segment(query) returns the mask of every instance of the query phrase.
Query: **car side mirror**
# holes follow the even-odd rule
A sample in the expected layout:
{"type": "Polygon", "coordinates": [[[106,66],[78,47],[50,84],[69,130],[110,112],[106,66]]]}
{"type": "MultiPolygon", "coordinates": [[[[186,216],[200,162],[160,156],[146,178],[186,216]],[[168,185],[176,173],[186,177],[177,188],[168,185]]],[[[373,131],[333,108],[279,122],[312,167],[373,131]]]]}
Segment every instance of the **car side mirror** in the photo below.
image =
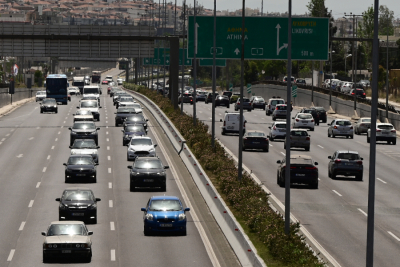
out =
{"type": "Polygon", "coordinates": [[[69,146],[69,148],[72,148],[72,146],[69,146]]]}
{"type": "Polygon", "coordinates": [[[220,119],[220,123],[221,122],[224,120],[220,119]]]}
{"type": "Polygon", "coordinates": [[[94,199],[97,201],[101,201],[101,199],[99,198],[94,199]]]}
{"type": "Polygon", "coordinates": [[[125,131],[121,129],[121,132],[123,132],[125,131]]]}
{"type": "Polygon", "coordinates": [[[93,164],[96,166],[100,164],[98,163],[93,164]]]}
{"type": "Polygon", "coordinates": [[[88,231],[88,235],[93,235],[93,231],[88,231]]]}
{"type": "Polygon", "coordinates": [[[114,114],[117,114],[115,111],[114,114]]]}
{"type": "Polygon", "coordinates": [[[141,208],[141,211],[145,212],[147,210],[145,208],[141,208]]]}
{"type": "Polygon", "coordinates": [[[61,199],[60,198],[56,198],[55,201],[61,201],[61,199]]]}
{"type": "Polygon", "coordinates": [[[72,128],[70,127],[67,129],[72,130],[72,128]]]}
{"type": "Polygon", "coordinates": [[[148,119],[145,120],[148,121],[148,119]]]}
{"type": "Polygon", "coordinates": [[[154,143],[154,147],[157,147],[159,145],[155,144],[154,143]]]}
{"type": "Polygon", "coordinates": [[[270,129],[271,129],[271,126],[267,127],[270,129]]]}
{"type": "Polygon", "coordinates": [[[318,165],[318,162],[313,163],[316,165],[318,165]]]}
{"type": "Polygon", "coordinates": [[[292,119],[295,119],[295,117],[292,117],[292,119]]]}
{"type": "Polygon", "coordinates": [[[131,165],[126,167],[129,169],[132,169],[132,166],[131,165]]]}
{"type": "Polygon", "coordinates": [[[65,163],[62,164],[65,166],[67,166],[67,164],[65,163]]]}
{"type": "Polygon", "coordinates": [[[102,108],[102,106],[99,106],[99,108],[102,108]]]}
{"type": "Polygon", "coordinates": [[[46,232],[42,231],[41,234],[42,236],[46,236],[46,232]]]}
{"type": "Polygon", "coordinates": [[[169,169],[169,166],[164,166],[164,169],[169,169]]]}
{"type": "Polygon", "coordinates": [[[185,211],[190,211],[190,208],[185,208],[184,211],[187,212],[185,211]]]}
{"type": "Polygon", "coordinates": [[[78,105],[76,108],[80,109],[80,107],[78,105]]]}
{"type": "Polygon", "coordinates": [[[281,160],[278,160],[277,163],[280,164],[281,162],[281,160]]]}
{"type": "Polygon", "coordinates": [[[328,156],[328,159],[332,159],[332,157],[330,156],[328,156]]]}
{"type": "Polygon", "coordinates": [[[360,158],[360,160],[363,160],[363,158],[360,158]]]}
{"type": "Polygon", "coordinates": [[[96,130],[100,130],[100,128],[96,128],[96,130]]]}

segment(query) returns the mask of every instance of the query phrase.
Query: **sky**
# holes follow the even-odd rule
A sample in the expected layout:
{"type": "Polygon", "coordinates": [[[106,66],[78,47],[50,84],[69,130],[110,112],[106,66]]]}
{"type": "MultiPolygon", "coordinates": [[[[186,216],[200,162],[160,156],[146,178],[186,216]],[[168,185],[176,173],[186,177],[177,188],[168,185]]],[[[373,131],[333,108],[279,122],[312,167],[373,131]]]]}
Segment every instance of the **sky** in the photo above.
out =
{"type": "MultiPolygon", "coordinates": [[[[351,11],[354,14],[360,14],[368,8],[368,6],[373,6],[375,0],[325,0],[325,6],[332,11],[334,18],[343,17],[345,11],[348,15],[351,11]]],[[[263,9],[264,13],[269,12],[278,12],[283,13],[288,10],[288,1],[282,0],[263,0],[264,4],[264,8],[263,9]]],[[[233,11],[242,8],[242,0],[217,0],[217,10],[228,10],[233,11]]],[[[309,11],[306,6],[310,1],[309,0],[292,0],[292,14],[303,14],[309,11]]],[[[379,5],[386,5],[390,10],[394,11],[394,17],[400,18],[400,0],[380,0],[379,5]]],[[[245,0],[246,7],[255,8],[261,8],[261,0],[245,0]]],[[[198,0],[198,3],[209,9],[213,9],[214,5],[214,0],[198,0]]],[[[195,0],[185,0],[189,4],[195,0]]]]}

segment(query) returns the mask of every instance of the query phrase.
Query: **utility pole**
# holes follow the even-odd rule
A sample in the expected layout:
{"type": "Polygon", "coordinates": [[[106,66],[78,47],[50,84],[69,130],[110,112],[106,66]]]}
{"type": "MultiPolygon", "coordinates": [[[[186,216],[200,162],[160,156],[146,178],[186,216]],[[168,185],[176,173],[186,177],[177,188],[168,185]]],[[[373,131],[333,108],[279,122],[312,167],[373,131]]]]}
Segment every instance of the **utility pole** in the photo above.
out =
{"type": "Polygon", "coordinates": [[[263,16],[263,0],[261,0],[261,16],[263,16]]]}

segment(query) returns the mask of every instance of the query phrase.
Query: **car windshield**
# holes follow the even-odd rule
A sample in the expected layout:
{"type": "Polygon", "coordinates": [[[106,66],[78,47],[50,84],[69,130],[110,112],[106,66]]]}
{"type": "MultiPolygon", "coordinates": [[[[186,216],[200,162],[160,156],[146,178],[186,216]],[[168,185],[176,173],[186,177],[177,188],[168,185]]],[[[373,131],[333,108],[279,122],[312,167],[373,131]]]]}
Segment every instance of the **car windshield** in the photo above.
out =
{"type": "Polygon", "coordinates": [[[339,153],[337,157],[339,159],[355,160],[356,160],[360,159],[359,155],[355,153],[339,153]]]}
{"type": "Polygon", "coordinates": [[[79,149],[88,148],[97,148],[97,146],[94,140],[84,140],[76,139],[73,144],[73,148],[79,149]]]}
{"type": "Polygon", "coordinates": [[[82,224],[71,224],[65,223],[67,224],[54,224],[49,227],[47,234],[47,236],[69,235],[87,235],[86,227],[82,224]]]}
{"type": "Polygon", "coordinates": [[[278,123],[280,124],[275,124],[275,127],[278,128],[286,128],[286,124],[282,123],[278,123]]]}
{"type": "Polygon", "coordinates": [[[123,97],[125,98],[121,98],[120,101],[121,102],[134,102],[133,98],[123,97]]]}
{"type": "Polygon", "coordinates": [[[84,102],[80,102],[82,103],[80,104],[82,108],[97,108],[98,106],[98,102],[96,101],[82,101],[84,102]]]}
{"type": "Polygon", "coordinates": [[[126,121],[143,121],[145,120],[143,116],[141,115],[134,115],[136,116],[131,116],[127,117],[126,121]]]}
{"type": "Polygon", "coordinates": [[[300,114],[299,113],[298,118],[303,119],[312,119],[313,118],[311,114],[300,114]]]}
{"type": "Polygon", "coordinates": [[[380,129],[385,130],[389,130],[393,129],[393,126],[391,125],[378,125],[377,128],[380,129]]]}
{"type": "Polygon", "coordinates": [[[178,211],[182,210],[182,205],[181,207],[180,201],[176,200],[155,200],[151,201],[149,208],[150,211],[178,211]]]}
{"type": "Polygon", "coordinates": [[[263,137],[266,135],[262,132],[248,132],[248,136],[251,137],[263,137]]]}
{"type": "Polygon", "coordinates": [[[250,102],[250,100],[246,98],[243,98],[243,102],[250,102]]]}
{"type": "Polygon", "coordinates": [[[52,99],[45,99],[41,102],[44,104],[56,105],[56,101],[52,99]]]}
{"type": "Polygon", "coordinates": [[[271,103],[271,105],[276,106],[278,104],[283,104],[283,100],[272,100],[271,103]]]}
{"type": "Polygon", "coordinates": [[[94,163],[93,159],[90,155],[90,157],[70,157],[68,160],[68,165],[93,165],[94,163]]]}
{"type": "Polygon", "coordinates": [[[371,119],[362,119],[361,122],[365,122],[370,123],[371,121],[371,119]]]}
{"type": "Polygon", "coordinates": [[[129,113],[135,113],[135,108],[118,108],[117,113],[123,114],[126,113],[124,114],[129,113]]]}
{"type": "Polygon", "coordinates": [[[94,200],[93,194],[91,190],[65,190],[62,197],[62,200],[69,201],[78,201],[82,200],[83,201],[87,201],[94,200]]]}
{"type": "Polygon", "coordinates": [[[264,99],[259,97],[254,99],[256,100],[254,101],[264,101],[264,99]]]}
{"type": "Polygon", "coordinates": [[[336,121],[336,125],[345,126],[351,125],[351,122],[349,121],[336,121]]]}
{"type": "Polygon", "coordinates": [[[152,143],[151,139],[145,138],[133,138],[135,139],[131,139],[131,143],[130,144],[134,146],[151,146],[152,144],[152,143]]]}
{"type": "Polygon", "coordinates": [[[43,91],[39,91],[38,90],[37,95],[44,95],[47,93],[43,91]]]}
{"type": "Polygon", "coordinates": [[[315,107],[315,111],[316,110],[320,112],[326,112],[324,108],[320,107],[315,107]]]}
{"type": "Polygon", "coordinates": [[[143,132],[145,131],[143,126],[139,125],[129,125],[125,127],[124,130],[126,132],[143,132]]]}
{"type": "Polygon", "coordinates": [[[275,108],[277,108],[277,110],[287,110],[287,106],[285,105],[279,105],[275,108]]]}
{"type": "Polygon", "coordinates": [[[82,100],[97,100],[97,97],[95,96],[86,96],[81,99],[82,100]]]}
{"type": "Polygon", "coordinates": [[[163,167],[163,166],[160,160],[136,160],[134,164],[134,168],[139,169],[162,169],[163,167]]]}
{"type": "Polygon", "coordinates": [[[84,94],[99,94],[99,88],[84,88],[84,94]]]}
{"type": "Polygon", "coordinates": [[[86,122],[88,123],[74,123],[73,127],[71,128],[76,129],[81,129],[85,130],[86,129],[91,130],[95,130],[96,128],[96,127],[94,123],[86,122]]]}
{"type": "Polygon", "coordinates": [[[87,110],[77,110],[75,115],[92,115],[91,111],[87,110]]]}
{"type": "Polygon", "coordinates": [[[313,113],[313,110],[303,110],[302,113],[306,113],[311,114],[313,113]]]}
{"type": "Polygon", "coordinates": [[[308,136],[308,135],[307,131],[291,131],[291,136],[308,136]]]}

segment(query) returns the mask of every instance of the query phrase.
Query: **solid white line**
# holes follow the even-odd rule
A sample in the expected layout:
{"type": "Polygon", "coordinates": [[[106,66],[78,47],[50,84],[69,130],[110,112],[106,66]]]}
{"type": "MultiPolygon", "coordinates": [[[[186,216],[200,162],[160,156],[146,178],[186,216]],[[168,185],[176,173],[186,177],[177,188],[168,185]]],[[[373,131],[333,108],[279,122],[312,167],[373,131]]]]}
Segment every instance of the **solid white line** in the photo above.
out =
{"type": "Polygon", "coordinates": [[[49,160],[51,156],[52,155],[48,155],[47,160],[49,160]]]}
{"type": "Polygon", "coordinates": [[[114,222],[110,222],[110,230],[113,231],[115,230],[115,226],[114,222]]]}
{"type": "Polygon", "coordinates": [[[109,200],[109,207],[112,208],[113,206],[113,200],[109,200]]]}
{"type": "Polygon", "coordinates": [[[111,173],[111,168],[108,168],[108,173],[111,173]]]}
{"type": "Polygon", "coordinates": [[[0,142],[0,146],[2,143],[3,142],[0,142]]]}
{"type": "Polygon", "coordinates": [[[389,230],[388,232],[389,234],[398,241],[400,241],[400,238],[399,238],[391,232],[389,230]]]}
{"type": "Polygon", "coordinates": [[[109,159],[107,160],[111,160],[111,157],[110,156],[106,157],[109,159]]]}
{"type": "Polygon", "coordinates": [[[285,156],[285,153],[281,152],[280,153],[285,156]]]}
{"type": "Polygon", "coordinates": [[[55,140],[57,143],[58,139],[58,138],[56,138],[55,140]]]}
{"type": "Polygon", "coordinates": [[[108,141],[106,142],[109,142],[109,138],[105,139],[108,141]]]}
{"type": "Polygon", "coordinates": [[[382,182],[382,183],[386,184],[388,183],[379,178],[376,179],[382,182]]]}
{"type": "Polygon", "coordinates": [[[359,208],[358,209],[361,213],[367,217],[368,216],[366,212],[365,212],[359,208]]]}
{"type": "Polygon", "coordinates": [[[28,207],[29,207],[29,208],[33,206],[34,200],[30,200],[28,207]]]}
{"type": "Polygon", "coordinates": [[[47,168],[48,167],[44,167],[42,171],[42,172],[46,172],[47,168]]]}
{"type": "Polygon", "coordinates": [[[323,149],[325,148],[320,145],[317,146],[323,149]]]}
{"type": "Polygon", "coordinates": [[[15,252],[15,249],[11,249],[10,253],[7,259],[7,261],[11,261],[15,252]]]}
{"type": "Polygon", "coordinates": [[[112,187],[112,182],[109,182],[108,185],[111,190],[112,187]]]}
{"type": "Polygon", "coordinates": [[[110,148],[111,147],[107,146],[107,150],[110,150],[110,148]]]}
{"type": "Polygon", "coordinates": [[[343,196],[335,190],[331,190],[339,196],[343,196]]]}
{"type": "Polygon", "coordinates": [[[41,183],[42,182],[38,182],[36,186],[36,188],[40,188],[39,187],[41,183]]]}
{"type": "Polygon", "coordinates": [[[115,255],[115,249],[112,249],[111,252],[111,261],[115,261],[116,260],[115,255]]]}
{"type": "Polygon", "coordinates": [[[54,149],[55,146],[52,146],[51,149],[54,149]]]}
{"type": "Polygon", "coordinates": [[[19,228],[19,231],[22,231],[24,228],[26,222],[22,221],[24,222],[21,222],[21,224],[19,228]]]}

